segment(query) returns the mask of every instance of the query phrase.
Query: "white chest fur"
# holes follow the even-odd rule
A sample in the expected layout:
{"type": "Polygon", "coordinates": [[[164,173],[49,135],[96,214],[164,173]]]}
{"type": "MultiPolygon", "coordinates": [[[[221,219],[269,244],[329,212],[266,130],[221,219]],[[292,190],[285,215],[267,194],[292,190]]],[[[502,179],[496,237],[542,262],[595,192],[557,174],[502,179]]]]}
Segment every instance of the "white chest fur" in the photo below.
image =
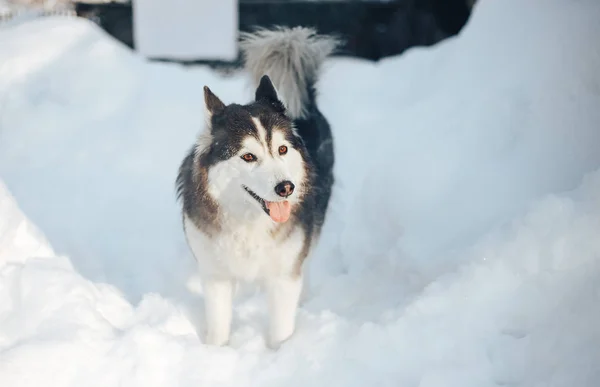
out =
{"type": "Polygon", "coordinates": [[[298,259],[304,244],[304,233],[301,227],[295,227],[290,229],[284,225],[282,230],[271,232],[274,228],[271,219],[267,217],[262,221],[256,223],[224,224],[221,232],[216,232],[212,235],[208,235],[198,229],[192,221],[186,215],[184,222],[186,236],[191,249],[199,265],[201,277],[211,277],[230,278],[235,280],[254,281],[286,275],[290,275],[297,267],[298,259]]]}
{"type": "Polygon", "coordinates": [[[285,227],[274,234],[274,225],[268,216],[258,222],[221,223],[222,231],[209,235],[200,231],[190,219],[185,216],[184,223],[187,240],[199,265],[205,301],[206,343],[213,345],[224,345],[229,339],[232,316],[233,283],[240,280],[252,282],[261,281],[266,289],[269,308],[269,332],[268,343],[270,347],[275,348],[293,333],[295,325],[295,315],[303,285],[303,275],[297,271],[299,256],[304,246],[304,233],[301,227],[285,227]]]}

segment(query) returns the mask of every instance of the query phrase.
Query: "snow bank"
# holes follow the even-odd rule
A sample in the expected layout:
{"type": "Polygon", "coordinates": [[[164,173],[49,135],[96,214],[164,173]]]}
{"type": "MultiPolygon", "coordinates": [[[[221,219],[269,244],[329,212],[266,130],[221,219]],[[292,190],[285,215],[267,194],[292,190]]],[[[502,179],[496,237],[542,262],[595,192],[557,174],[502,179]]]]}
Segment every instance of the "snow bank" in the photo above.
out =
{"type": "Polygon", "coordinates": [[[52,250],[42,233],[25,217],[18,207],[14,199],[10,194],[1,180],[0,183],[0,269],[7,264],[21,262],[32,256],[41,257],[50,257],[54,255],[52,250]]]}
{"type": "Polygon", "coordinates": [[[54,19],[42,20],[0,31],[0,176],[29,218],[44,232],[58,256],[54,256],[36,231],[20,251],[17,223],[14,203],[0,186],[0,302],[0,386],[126,386],[367,385],[436,387],[441,386],[595,386],[600,376],[600,201],[600,111],[599,3],[589,0],[480,1],[462,35],[429,49],[417,49],[375,65],[351,59],[331,60],[321,82],[320,104],[335,130],[338,180],[323,239],[311,265],[314,280],[310,299],[300,309],[297,334],[276,353],[266,349],[262,338],[266,314],[262,297],[245,293],[236,303],[231,348],[205,347],[196,333],[202,329],[201,299],[185,288],[192,264],[182,235],[173,186],[177,165],[203,123],[202,86],[206,84],[227,102],[248,100],[252,93],[245,73],[223,78],[207,69],[145,63],[86,21],[54,19]]]}
{"type": "Polygon", "coordinates": [[[595,22],[600,13],[599,2],[531,1],[514,3],[488,0],[478,3],[472,18],[459,37],[444,42],[433,49],[414,49],[405,56],[388,59],[375,68],[363,66],[359,74],[349,78],[347,65],[332,68],[323,82],[325,89],[323,97],[336,126],[340,159],[338,172],[349,194],[344,196],[351,208],[342,242],[346,249],[344,256],[362,257],[364,265],[403,254],[423,264],[436,262],[451,249],[463,249],[492,227],[502,224],[522,212],[530,202],[542,194],[575,188],[584,173],[594,170],[600,163],[600,155],[595,144],[600,144],[600,72],[599,23],[595,22]],[[355,106],[360,95],[360,109],[343,110],[332,106],[355,106]],[[373,229],[378,230],[377,249],[372,248],[373,229]],[[364,206],[370,203],[390,202],[385,206],[364,206]]]}
{"type": "MultiPolygon", "coordinates": [[[[259,320],[265,317],[255,299],[245,300],[238,309],[233,348],[210,348],[202,345],[181,305],[150,293],[135,309],[112,287],[87,281],[59,260],[27,261],[25,265],[0,270],[0,333],[0,379],[3,385],[101,386],[120,385],[160,386],[225,385],[347,385],[482,386],[513,385],[538,386],[594,386],[597,380],[600,342],[599,330],[600,268],[600,171],[590,176],[580,188],[567,196],[551,196],[537,203],[535,207],[506,231],[491,236],[472,248],[473,261],[408,297],[399,293],[387,296],[389,308],[378,321],[358,323],[345,313],[327,311],[326,303],[345,303],[348,290],[367,291],[383,278],[391,281],[391,274],[357,284],[339,277],[301,311],[299,330],[295,338],[277,354],[264,349],[259,320]],[[403,307],[393,307],[401,299],[407,301],[403,307]]],[[[404,275],[396,272],[396,280],[404,275]]]]}
{"type": "MultiPolygon", "coordinates": [[[[0,383],[4,386],[69,385],[112,385],[129,379],[136,380],[137,376],[120,373],[109,372],[96,384],[86,378],[102,369],[103,358],[110,356],[112,365],[127,368],[117,354],[110,355],[110,350],[115,348],[109,340],[117,340],[120,330],[139,323],[141,328],[135,332],[131,331],[131,341],[144,336],[144,326],[153,326],[157,334],[165,325],[174,337],[195,333],[193,326],[174,308],[150,296],[134,311],[114,287],[90,282],[75,272],[68,259],[55,256],[43,235],[23,214],[2,182],[0,182],[0,383]],[[161,317],[161,308],[169,317],[161,317]]],[[[128,352],[135,349],[135,345],[126,344],[128,352]]],[[[140,382],[149,375],[145,372],[140,382]]]]}

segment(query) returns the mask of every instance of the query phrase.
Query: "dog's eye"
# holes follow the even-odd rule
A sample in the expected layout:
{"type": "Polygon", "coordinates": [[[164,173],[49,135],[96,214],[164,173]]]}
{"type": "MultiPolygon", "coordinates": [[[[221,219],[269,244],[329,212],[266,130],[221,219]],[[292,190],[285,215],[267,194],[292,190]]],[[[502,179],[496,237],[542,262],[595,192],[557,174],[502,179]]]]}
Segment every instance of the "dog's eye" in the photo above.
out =
{"type": "Polygon", "coordinates": [[[287,146],[282,145],[282,146],[279,147],[279,151],[278,149],[280,155],[284,155],[286,154],[288,150],[287,146]]]}
{"type": "Polygon", "coordinates": [[[243,155],[242,158],[244,160],[247,162],[253,162],[257,160],[256,156],[251,153],[247,153],[243,155]]]}

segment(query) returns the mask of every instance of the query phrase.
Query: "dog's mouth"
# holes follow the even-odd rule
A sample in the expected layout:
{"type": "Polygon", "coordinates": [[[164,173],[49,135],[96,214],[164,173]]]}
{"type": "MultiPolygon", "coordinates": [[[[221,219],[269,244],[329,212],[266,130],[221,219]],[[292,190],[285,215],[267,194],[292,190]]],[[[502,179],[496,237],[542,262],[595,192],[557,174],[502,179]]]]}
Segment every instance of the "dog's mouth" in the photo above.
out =
{"type": "Polygon", "coordinates": [[[262,198],[249,188],[247,186],[243,185],[244,190],[253,198],[260,204],[264,212],[274,221],[280,223],[286,222],[289,218],[291,214],[291,207],[288,201],[275,202],[271,202],[266,200],[262,198]]]}
{"type": "Polygon", "coordinates": [[[244,190],[259,203],[266,214],[270,216],[270,210],[267,206],[265,200],[263,199],[250,189],[247,186],[243,185],[244,190]]]}

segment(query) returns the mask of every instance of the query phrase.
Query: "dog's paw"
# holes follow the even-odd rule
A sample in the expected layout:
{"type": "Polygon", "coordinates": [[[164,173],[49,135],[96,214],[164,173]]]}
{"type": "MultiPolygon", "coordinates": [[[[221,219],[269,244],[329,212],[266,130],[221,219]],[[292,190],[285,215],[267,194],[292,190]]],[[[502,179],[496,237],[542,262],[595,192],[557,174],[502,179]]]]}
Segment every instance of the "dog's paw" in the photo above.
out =
{"type": "Polygon", "coordinates": [[[275,351],[279,350],[285,341],[280,341],[269,339],[268,339],[266,343],[268,349],[275,351]]]}
{"type": "Polygon", "coordinates": [[[226,335],[211,334],[207,334],[205,338],[205,344],[207,345],[220,347],[228,345],[229,341],[229,337],[225,336],[226,335]]]}
{"type": "Polygon", "coordinates": [[[293,333],[292,331],[291,333],[286,336],[280,337],[282,336],[277,336],[269,335],[266,342],[268,348],[272,350],[279,350],[281,346],[285,343],[292,337],[293,333]]]}

